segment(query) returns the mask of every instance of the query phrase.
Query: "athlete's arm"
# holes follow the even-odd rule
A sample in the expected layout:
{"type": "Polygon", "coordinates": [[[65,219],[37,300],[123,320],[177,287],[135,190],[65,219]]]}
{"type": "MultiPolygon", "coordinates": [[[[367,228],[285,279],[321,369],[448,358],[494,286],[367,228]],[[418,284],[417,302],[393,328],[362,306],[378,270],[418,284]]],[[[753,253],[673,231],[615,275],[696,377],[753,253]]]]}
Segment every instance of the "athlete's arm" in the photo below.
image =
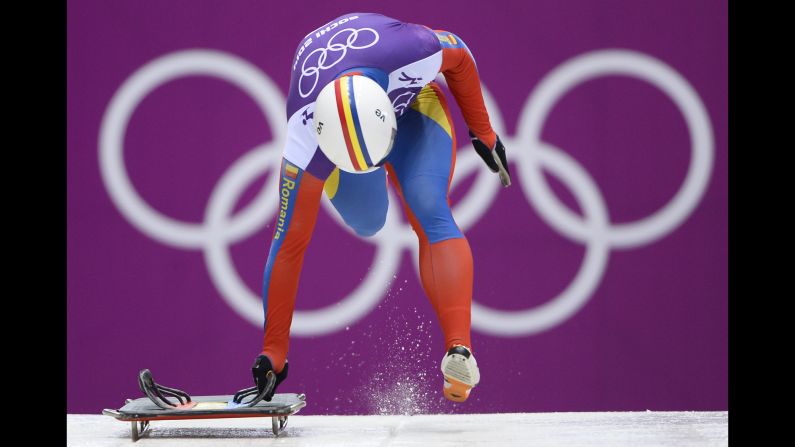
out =
{"type": "Polygon", "coordinates": [[[434,30],[442,46],[442,64],[440,70],[447,82],[448,86],[461,110],[468,127],[476,137],[490,148],[493,148],[496,142],[496,134],[490,124],[488,113],[485,106],[476,65],[472,55],[462,40],[452,33],[439,30],[434,30]]]}
{"type": "Polygon", "coordinates": [[[466,123],[469,129],[469,133],[475,150],[493,172],[498,172],[502,183],[506,187],[510,185],[510,176],[504,146],[492,128],[484,102],[478,73],[474,58],[464,42],[457,36],[452,33],[440,30],[434,30],[436,35],[442,47],[442,64],[440,70],[447,81],[448,86],[461,110],[466,123]]]}
{"type": "Polygon", "coordinates": [[[269,254],[265,269],[263,291],[263,304],[265,308],[265,332],[262,352],[269,357],[276,371],[281,371],[286,359],[289,342],[289,335],[299,278],[305,253],[314,228],[320,204],[324,181],[284,159],[280,173],[279,206],[269,254]]]}

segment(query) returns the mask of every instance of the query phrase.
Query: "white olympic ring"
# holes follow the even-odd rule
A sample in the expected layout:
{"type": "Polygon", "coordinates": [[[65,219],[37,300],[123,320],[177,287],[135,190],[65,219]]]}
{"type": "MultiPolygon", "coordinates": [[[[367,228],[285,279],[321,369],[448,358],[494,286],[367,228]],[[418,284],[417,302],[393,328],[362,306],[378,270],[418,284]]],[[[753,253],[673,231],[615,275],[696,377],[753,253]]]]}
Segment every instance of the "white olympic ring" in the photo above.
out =
{"type": "MultiPolygon", "coordinates": [[[[626,50],[600,50],[574,57],[549,73],[527,99],[518,123],[516,138],[506,134],[501,113],[489,91],[483,85],[484,99],[494,127],[509,150],[509,161],[516,165],[513,172],[532,208],[562,236],[586,246],[584,261],[572,282],[555,298],[534,308],[512,311],[494,310],[472,299],[472,327],[488,334],[509,337],[524,336],[548,330],[574,315],[592,295],[605,272],[610,249],[627,249],[650,243],[670,233],[688,217],[703,196],[711,174],[714,152],[713,132],[707,111],[694,89],[673,68],[645,54],[626,50]],[[603,195],[587,171],[568,154],[540,140],[541,129],[553,106],[565,93],[584,81],[607,75],[633,76],[655,85],[672,99],[684,116],[691,138],[691,161],[685,181],[673,199],[653,215],[637,222],[611,225],[603,195]],[[572,212],[555,197],[542,176],[543,167],[556,176],[570,189],[583,212],[583,218],[572,212]]],[[[110,102],[100,128],[99,156],[102,178],[113,201],[124,217],[143,233],[163,243],[185,249],[201,248],[212,280],[224,300],[245,319],[258,327],[263,324],[262,298],[248,289],[237,273],[229,255],[229,245],[253,234],[270,221],[278,205],[277,182],[271,182],[247,207],[232,218],[233,207],[248,184],[265,172],[278,173],[285,136],[284,97],[265,74],[241,59],[217,51],[191,50],[164,55],[140,68],[125,81],[110,102]],[[215,76],[231,82],[252,95],[272,125],[274,139],[249,151],[227,170],[210,195],[203,225],[179,222],[158,214],[136,193],[124,167],[122,141],[131,113],[144,97],[156,87],[177,77],[198,74],[215,76]]],[[[373,237],[362,239],[377,246],[373,267],[354,291],[335,304],[311,311],[296,310],[290,333],[305,336],[331,333],[352,324],[371,311],[383,297],[399,267],[403,249],[410,250],[418,274],[416,238],[408,224],[400,222],[396,198],[390,190],[387,218],[383,229],[373,237]]],[[[458,152],[452,188],[467,176],[476,175],[475,181],[452,211],[458,225],[464,232],[482,217],[501,187],[491,172],[483,168],[474,150],[458,152]]],[[[322,205],[345,230],[354,235],[325,196],[322,205]]]]}
{"type": "Polygon", "coordinates": [[[317,85],[320,76],[319,71],[333,67],[345,58],[348,49],[363,49],[368,48],[376,44],[379,40],[380,36],[373,28],[362,28],[358,29],[350,28],[346,28],[339,31],[330,37],[325,48],[318,48],[309,53],[302,64],[301,71],[301,75],[298,81],[298,90],[301,97],[306,98],[312,93],[317,85]],[[354,45],[362,31],[368,31],[372,33],[374,37],[373,41],[365,45],[358,46],[354,45]],[[303,92],[303,81],[306,76],[314,76],[313,81],[309,91],[303,92]],[[334,62],[328,65],[324,65],[329,52],[341,53],[334,62]],[[339,43],[334,43],[334,39],[343,32],[350,32],[346,40],[345,44],[339,43]],[[317,62],[317,66],[306,68],[307,63],[315,53],[320,53],[317,62]]]}

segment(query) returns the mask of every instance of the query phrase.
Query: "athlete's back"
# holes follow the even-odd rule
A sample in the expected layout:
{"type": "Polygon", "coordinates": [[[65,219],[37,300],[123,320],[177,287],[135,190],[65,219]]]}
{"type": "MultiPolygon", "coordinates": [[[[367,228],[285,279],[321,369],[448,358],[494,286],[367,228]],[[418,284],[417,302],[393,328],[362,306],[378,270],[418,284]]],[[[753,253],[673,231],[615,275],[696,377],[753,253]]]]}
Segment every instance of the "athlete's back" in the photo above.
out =
{"type": "Polygon", "coordinates": [[[407,93],[415,95],[426,84],[434,79],[441,66],[441,45],[434,32],[425,26],[407,23],[376,13],[353,13],[341,16],[307,34],[299,44],[292,62],[287,111],[288,118],[302,107],[314,102],[321,88],[342,73],[353,68],[367,67],[379,70],[388,76],[386,90],[392,100],[402,99],[397,105],[410,102],[407,93]]]}

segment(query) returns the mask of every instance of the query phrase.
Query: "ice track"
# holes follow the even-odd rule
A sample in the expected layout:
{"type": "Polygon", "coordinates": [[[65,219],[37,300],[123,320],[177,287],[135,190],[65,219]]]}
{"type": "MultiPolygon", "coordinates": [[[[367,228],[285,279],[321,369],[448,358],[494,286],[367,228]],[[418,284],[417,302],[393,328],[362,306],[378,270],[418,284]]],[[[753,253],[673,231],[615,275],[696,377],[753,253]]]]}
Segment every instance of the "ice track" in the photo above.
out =
{"type": "Polygon", "coordinates": [[[130,438],[130,424],[102,415],[67,415],[67,445],[76,447],[113,446],[244,446],[277,446],[284,447],[307,446],[383,447],[402,446],[410,447],[485,446],[503,447],[530,446],[728,446],[728,412],[647,412],[522,413],[446,415],[333,416],[295,415],[290,417],[286,432],[276,439],[271,431],[271,418],[261,418],[179,421],[153,421],[147,435],[134,444],[130,438]]]}

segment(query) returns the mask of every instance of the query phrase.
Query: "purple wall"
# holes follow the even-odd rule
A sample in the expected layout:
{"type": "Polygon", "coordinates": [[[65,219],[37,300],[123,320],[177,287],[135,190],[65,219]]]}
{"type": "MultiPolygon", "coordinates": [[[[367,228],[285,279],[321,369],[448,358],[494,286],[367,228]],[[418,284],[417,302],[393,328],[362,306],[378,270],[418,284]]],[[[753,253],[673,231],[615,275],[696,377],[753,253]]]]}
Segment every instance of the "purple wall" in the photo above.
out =
{"type": "MultiPolygon", "coordinates": [[[[473,341],[483,380],[467,403],[456,405],[442,399],[439,368],[444,340],[415,272],[411,240],[402,240],[407,221],[396,206],[397,229],[387,228],[375,242],[357,239],[323,210],[307,255],[296,307],[302,311],[332,310],[372,274],[374,289],[361,296],[375,306],[361,317],[328,332],[308,335],[306,319],[291,341],[290,377],[279,391],[307,393],[307,414],[727,409],[727,6],[725,1],[513,1],[483,9],[481,2],[380,2],[384,15],[455,32],[464,38],[477,59],[481,77],[493,99],[489,111],[511,159],[515,186],[498,191],[499,180],[476,160],[458,110],[453,103],[459,146],[454,205],[458,216],[474,213],[464,226],[475,256],[475,302],[506,313],[494,321],[478,308],[473,314],[473,341]],[[571,86],[553,105],[540,127],[531,126],[551,82],[563,80],[567,61],[576,75],[614,69],[571,86]],[[665,91],[634,74],[640,71],[656,78],[665,91]],[[546,179],[554,195],[548,194],[538,178],[546,179]],[[541,162],[546,176],[533,170],[541,162]]],[[[295,45],[308,31],[345,12],[374,10],[372,1],[346,1],[278,7],[264,1],[81,1],[68,2],[68,413],[95,413],[141,395],[135,382],[138,369],[151,368],[157,381],[197,394],[231,393],[251,384],[250,367],[261,346],[261,305],[257,303],[276,204],[250,207],[261,189],[276,186],[268,168],[256,170],[257,157],[279,156],[284,102],[295,45]],[[225,80],[195,71],[153,85],[140,98],[115,96],[128,83],[165,73],[170,62],[178,69],[191,61],[217,70],[249,64],[255,96],[225,80]],[[152,222],[129,206],[136,195],[146,202],[152,222]],[[135,105],[116,141],[124,105],[135,105]],[[222,183],[237,180],[242,188],[225,196],[222,183]],[[171,54],[147,72],[136,72],[156,59],[171,54]],[[112,166],[123,166],[126,176],[111,173],[112,166]],[[229,303],[236,299],[247,308],[236,310],[229,303]]]]}

